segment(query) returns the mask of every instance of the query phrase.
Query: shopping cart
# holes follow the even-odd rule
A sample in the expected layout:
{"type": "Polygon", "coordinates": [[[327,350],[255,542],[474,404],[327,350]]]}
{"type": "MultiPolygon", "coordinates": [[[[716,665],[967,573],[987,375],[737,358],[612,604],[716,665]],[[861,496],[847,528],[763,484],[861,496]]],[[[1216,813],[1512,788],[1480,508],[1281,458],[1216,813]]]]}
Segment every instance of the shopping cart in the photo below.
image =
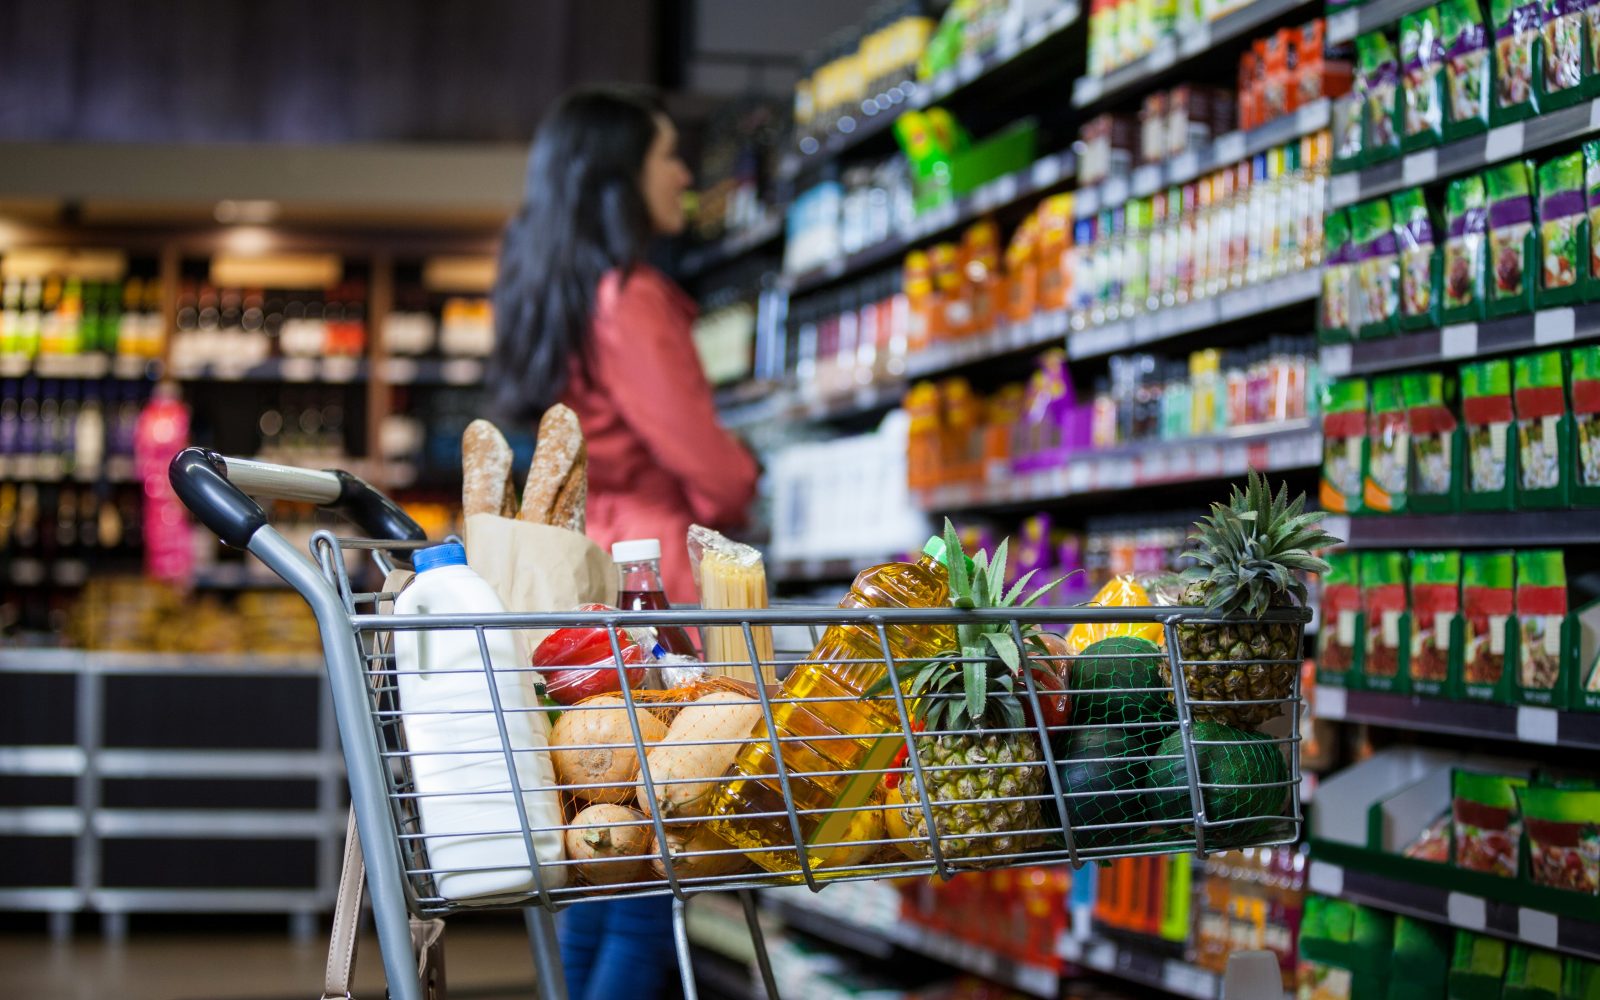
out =
{"type": "MultiPolygon", "coordinates": [[[[768,996],[777,998],[751,889],[914,875],[950,876],[978,869],[1294,843],[1300,832],[1298,717],[1300,640],[1308,612],[1290,608],[1244,623],[1196,608],[820,609],[463,615],[389,614],[394,594],[353,584],[369,557],[385,574],[430,542],[403,511],[357,477],[226,458],[191,447],[174,458],[169,476],[180,498],[224,543],[250,551],[304,596],[319,623],[389,992],[398,1000],[420,997],[407,913],[429,918],[472,909],[520,907],[527,913],[541,997],[566,997],[551,915],[565,905],[620,896],[671,895],[684,994],[696,996],[684,917],[684,900],[703,891],[739,892],[768,996]],[[472,630],[481,653],[481,702],[451,712],[492,716],[500,738],[493,749],[428,751],[429,755],[504,761],[504,784],[486,793],[514,806],[515,826],[430,832],[427,805],[464,793],[419,786],[417,774],[438,771],[407,743],[407,722],[445,713],[405,705],[394,637],[438,630],[472,630]],[[914,678],[929,661],[928,640],[999,628],[1036,664],[1061,663],[1073,714],[1062,722],[1062,693],[1030,665],[1008,676],[1026,717],[959,731],[921,726],[930,699],[969,697],[966,683],[950,694],[933,693],[914,678]],[[563,709],[554,730],[543,720],[547,706],[506,704],[507,683],[533,685],[541,680],[526,663],[492,662],[489,638],[499,630],[546,631],[570,626],[604,630],[616,676],[612,692],[563,709]],[[643,629],[736,629],[749,655],[667,688],[648,689],[623,665],[643,629]],[[1247,662],[1185,659],[1183,631],[1243,625],[1289,630],[1293,656],[1247,662]],[[1035,625],[1144,626],[1165,650],[1152,657],[1117,650],[1048,653],[1027,642],[1035,625]],[[367,538],[315,533],[308,558],[276,532],[252,496],[313,502],[344,514],[367,538]],[[1278,697],[1225,700],[1187,677],[1232,666],[1252,677],[1275,670],[1286,685],[1278,697]],[[518,865],[430,864],[448,842],[519,841],[518,865]],[[450,891],[465,876],[507,872],[523,877],[514,888],[476,896],[450,891]],[[871,654],[814,661],[815,639],[823,628],[871,654]],[[1215,719],[1258,718],[1282,709],[1278,736],[1215,727],[1215,719]],[[830,683],[831,669],[880,678],[864,692],[830,683]],[[604,822],[578,821],[596,805],[614,807],[604,822]],[[777,638],[774,656],[760,657],[768,632],[777,638]],[[873,732],[847,720],[877,719],[873,732]]],[[[949,669],[979,660],[950,657],[949,669]]]]}

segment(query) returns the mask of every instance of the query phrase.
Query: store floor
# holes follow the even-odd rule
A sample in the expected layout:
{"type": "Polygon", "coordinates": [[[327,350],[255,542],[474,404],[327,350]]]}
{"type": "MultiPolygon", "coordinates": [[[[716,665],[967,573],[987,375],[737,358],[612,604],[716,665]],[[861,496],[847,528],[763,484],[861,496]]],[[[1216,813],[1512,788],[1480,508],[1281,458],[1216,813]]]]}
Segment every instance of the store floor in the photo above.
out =
{"type": "MultiPolygon", "coordinates": [[[[141,933],[136,920],[126,942],[112,943],[94,934],[81,934],[57,944],[44,934],[11,933],[0,936],[0,997],[40,1000],[301,1000],[320,995],[326,952],[326,940],[298,942],[285,933],[251,932],[217,933],[141,933]]],[[[447,935],[447,980],[453,1000],[524,1000],[533,996],[533,971],[528,939],[519,925],[507,924],[452,926],[447,935]]],[[[370,935],[362,940],[352,995],[361,1000],[380,1000],[384,995],[378,947],[370,935]]]]}

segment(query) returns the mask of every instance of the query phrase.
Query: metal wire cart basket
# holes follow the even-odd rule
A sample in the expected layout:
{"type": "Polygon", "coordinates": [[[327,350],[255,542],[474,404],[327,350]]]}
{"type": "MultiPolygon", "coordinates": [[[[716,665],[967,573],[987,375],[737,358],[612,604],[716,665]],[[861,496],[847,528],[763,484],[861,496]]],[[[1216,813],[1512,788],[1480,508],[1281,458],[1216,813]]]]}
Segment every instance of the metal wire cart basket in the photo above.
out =
{"type": "Polygon", "coordinates": [[[632,895],[672,894],[685,994],[695,996],[681,911],[685,897],[707,891],[741,891],[769,996],[776,996],[748,889],[915,875],[951,876],[965,870],[1292,843],[1300,836],[1298,716],[1301,633],[1310,614],[1295,608],[1244,623],[1195,608],[813,609],[468,615],[395,615],[392,594],[352,589],[355,567],[373,557],[384,570],[430,542],[400,510],[357,478],[226,459],[189,448],[173,462],[173,485],[190,509],[226,543],[250,550],[305,597],[319,622],[391,997],[419,997],[406,918],[485,908],[526,907],[542,996],[565,997],[550,915],[567,904],[632,895]],[[579,626],[600,630],[611,649],[609,690],[555,712],[536,698],[507,697],[551,680],[528,664],[491,653],[507,630],[536,635],[579,626]],[[667,687],[625,653],[646,628],[734,629],[749,655],[679,676],[667,687]],[[459,671],[450,704],[408,705],[397,646],[447,631],[473,634],[481,662],[459,671]],[[275,532],[249,494],[315,502],[345,513],[372,541],[316,534],[309,559],[275,532]],[[498,740],[455,747],[416,736],[445,716],[492,718],[498,740]],[[1121,636],[1076,649],[1033,639],[1042,626],[1136,626],[1150,638],[1121,636]],[[1281,659],[1226,660],[1216,652],[1244,646],[1216,635],[1241,628],[1274,631],[1281,659]],[[957,637],[1003,631],[1025,663],[974,655],[957,637]],[[489,765],[494,784],[451,785],[452,769],[489,765]],[[967,712],[933,710],[940,701],[964,703],[967,712]],[[958,683],[940,685],[937,671],[959,671],[958,683]]]}

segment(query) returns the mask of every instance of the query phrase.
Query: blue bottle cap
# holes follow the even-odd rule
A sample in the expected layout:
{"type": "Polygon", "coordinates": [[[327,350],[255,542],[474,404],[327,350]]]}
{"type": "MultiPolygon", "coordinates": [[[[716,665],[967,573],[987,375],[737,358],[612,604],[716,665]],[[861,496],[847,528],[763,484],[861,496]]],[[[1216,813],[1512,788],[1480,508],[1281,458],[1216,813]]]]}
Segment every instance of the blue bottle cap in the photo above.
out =
{"type": "Polygon", "coordinates": [[[418,573],[440,567],[456,565],[465,566],[467,562],[463,546],[458,543],[445,543],[416,551],[413,557],[413,568],[418,573]]]}

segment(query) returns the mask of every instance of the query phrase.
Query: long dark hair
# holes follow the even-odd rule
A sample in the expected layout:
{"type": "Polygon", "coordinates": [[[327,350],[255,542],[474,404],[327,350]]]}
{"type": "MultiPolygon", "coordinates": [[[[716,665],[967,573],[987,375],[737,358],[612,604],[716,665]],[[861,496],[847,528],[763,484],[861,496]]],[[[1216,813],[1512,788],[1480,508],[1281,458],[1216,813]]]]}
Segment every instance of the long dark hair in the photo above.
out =
{"type": "Polygon", "coordinates": [[[566,389],[574,358],[585,364],[596,290],[604,274],[616,268],[626,273],[646,255],[652,227],[640,186],[643,166],[657,131],[661,105],[646,93],[615,89],[586,88],[565,95],[541,124],[531,146],[523,204],[504,231],[497,280],[492,299],[496,336],[490,386],[495,409],[509,419],[525,423],[535,421],[566,389]]]}

